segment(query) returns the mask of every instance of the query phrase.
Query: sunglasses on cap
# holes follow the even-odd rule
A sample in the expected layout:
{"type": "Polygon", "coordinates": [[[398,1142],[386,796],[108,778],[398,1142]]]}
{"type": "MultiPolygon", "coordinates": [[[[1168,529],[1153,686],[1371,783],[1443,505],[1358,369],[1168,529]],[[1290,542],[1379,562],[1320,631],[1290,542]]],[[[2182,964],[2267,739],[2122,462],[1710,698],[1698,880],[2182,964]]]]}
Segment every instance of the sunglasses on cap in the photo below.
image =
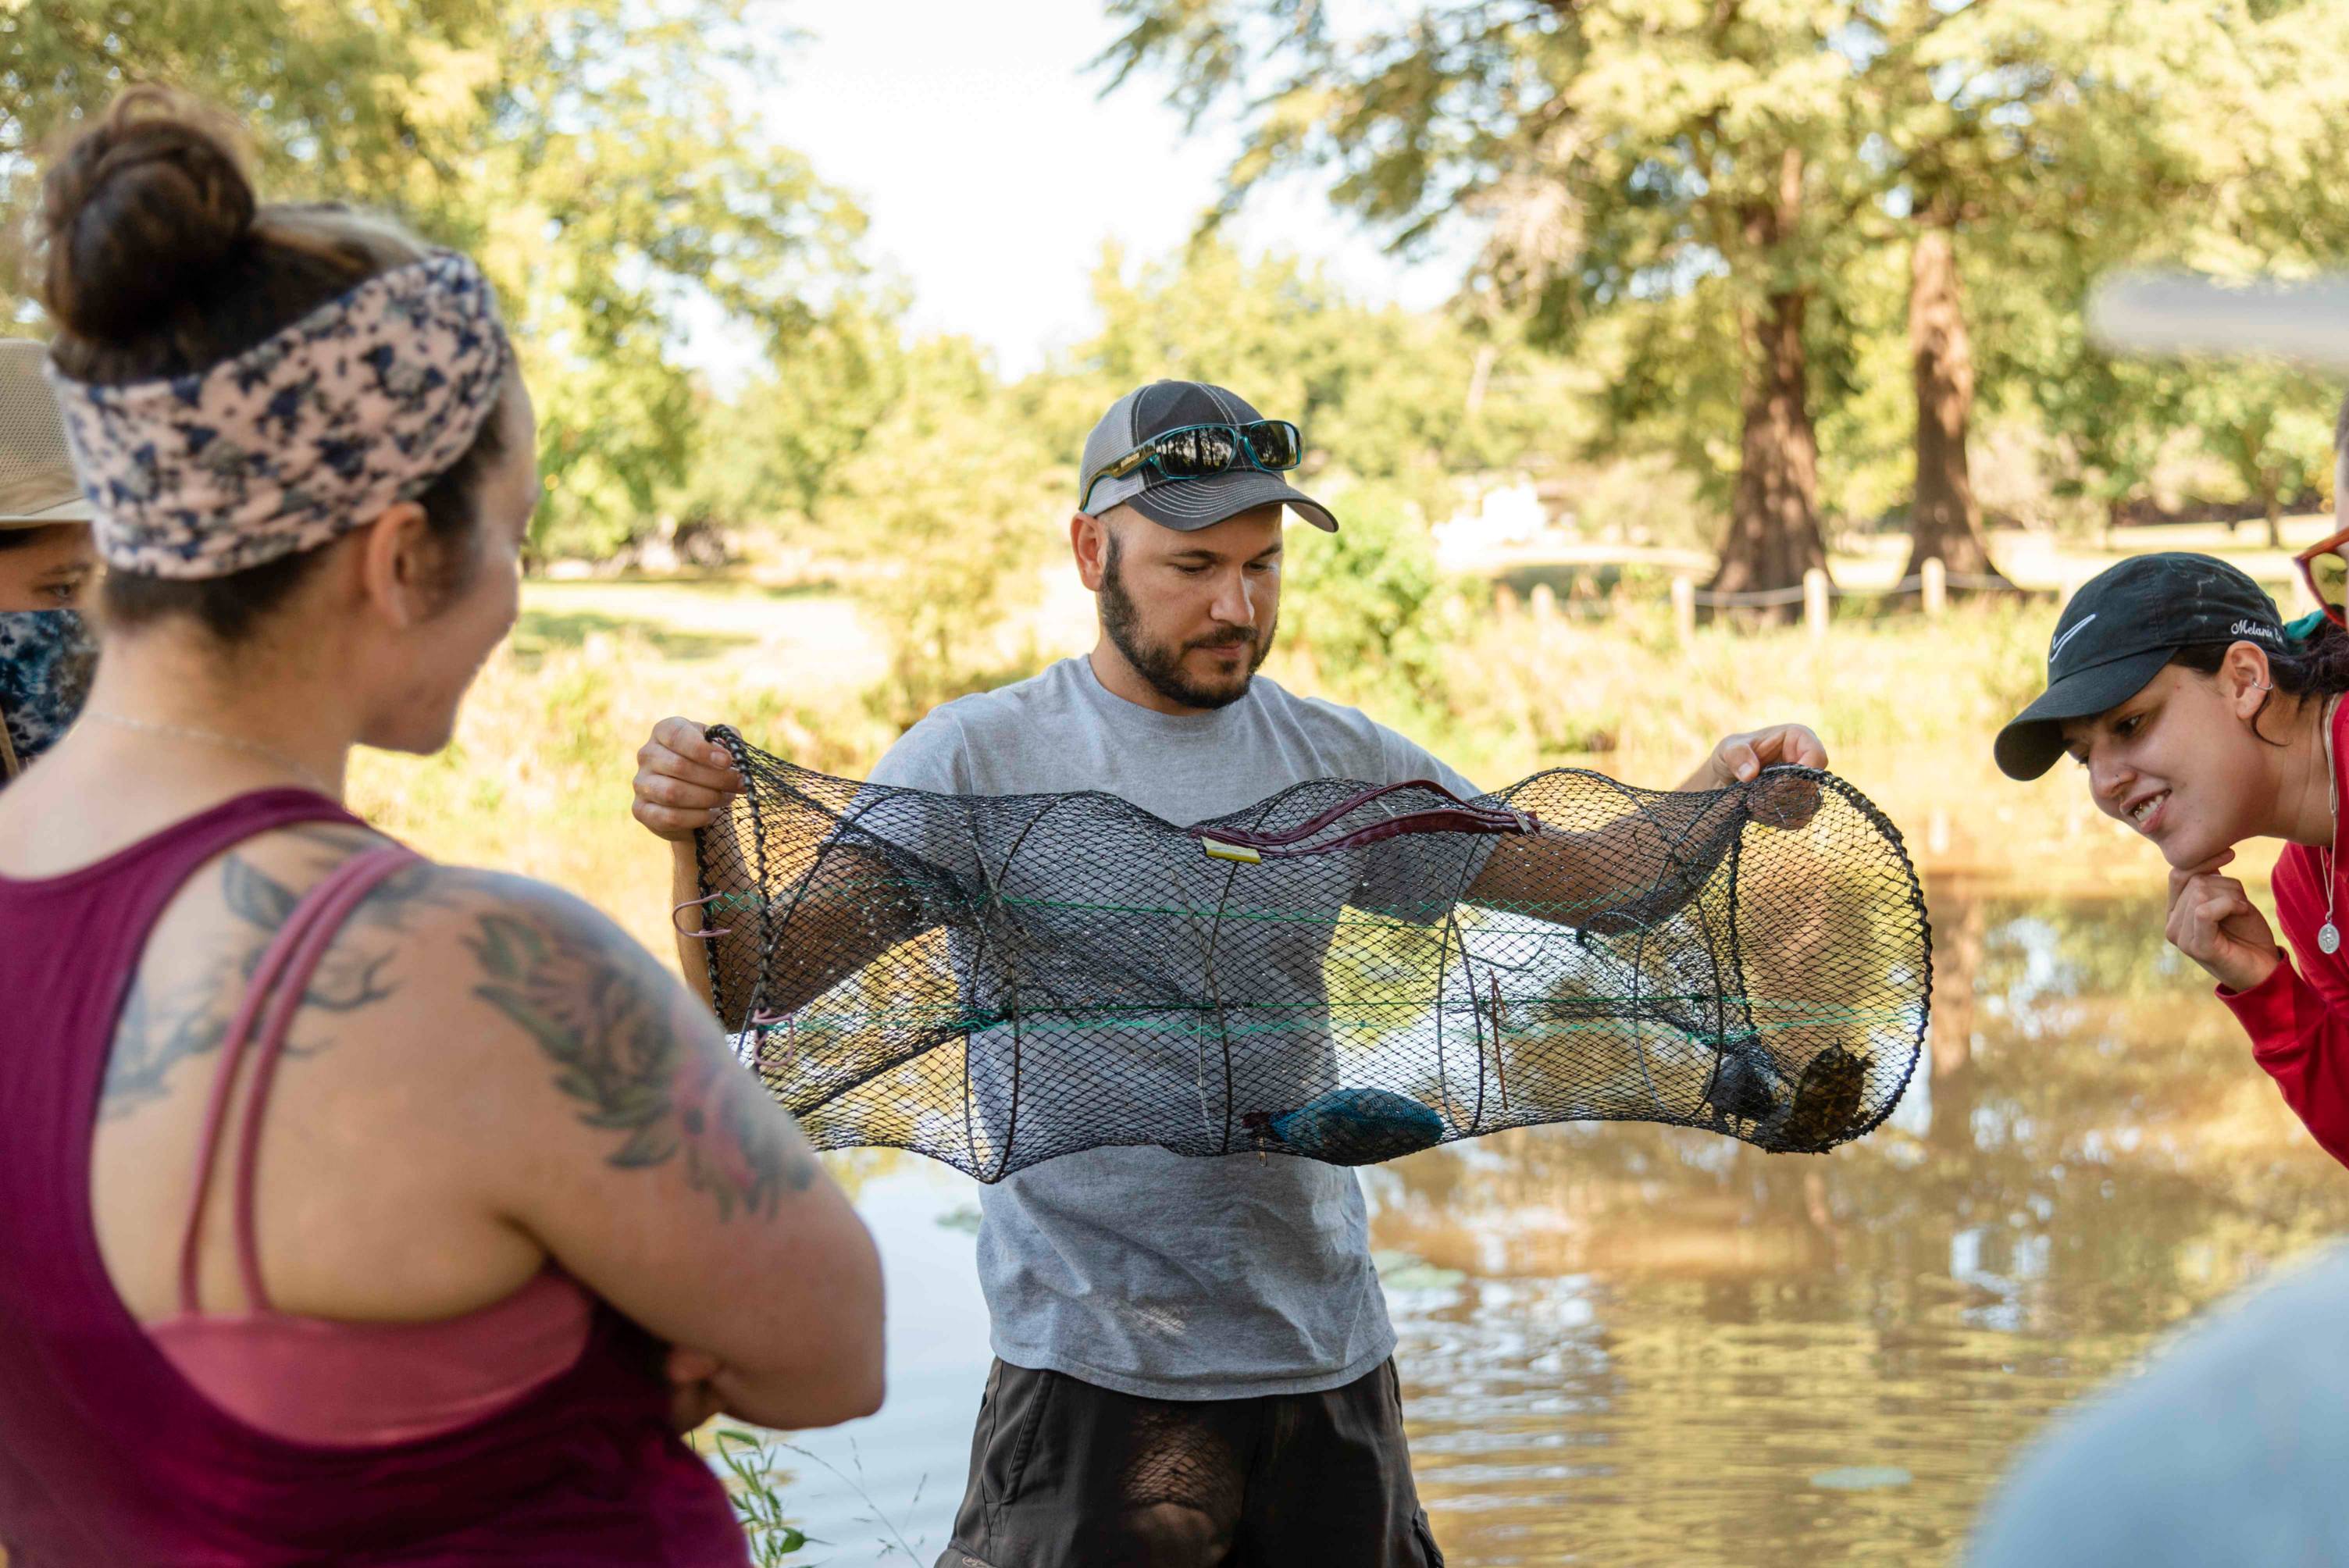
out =
{"type": "Polygon", "coordinates": [[[1293,469],[1301,464],[1301,431],[1287,420],[1263,420],[1246,424],[1215,423],[1184,427],[1154,436],[1086,477],[1079,510],[1088,506],[1092,490],[1102,480],[1123,478],[1146,466],[1171,481],[1205,479],[1244,466],[1276,473],[1293,469]]]}
{"type": "Polygon", "coordinates": [[[2349,630],[2349,556],[2343,552],[2349,548],[2349,529],[2334,532],[2298,554],[2294,560],[2304,583],[2316,599],[2325,617],[2336,625],[2349,630]]]}

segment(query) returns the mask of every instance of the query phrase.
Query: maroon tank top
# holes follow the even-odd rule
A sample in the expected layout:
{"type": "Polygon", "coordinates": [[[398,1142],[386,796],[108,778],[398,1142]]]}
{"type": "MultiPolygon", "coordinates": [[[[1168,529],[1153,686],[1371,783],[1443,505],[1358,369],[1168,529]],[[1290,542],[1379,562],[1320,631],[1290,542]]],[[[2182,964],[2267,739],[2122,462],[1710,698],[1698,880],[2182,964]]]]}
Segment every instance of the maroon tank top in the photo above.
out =
{"type": "Polygon", "coordinates": [[[130,1564],[505,1563],[742,1565],[749,1551],[720,1483],[667,1426],[669,1398],[657,1342],[599,1302],[586,1346],[567,1370],[473,1423],[432,1436],[385,1446],[320,1446],[269,1435],[212,1404],[182,1377],[120,1301],[105,1269],[90,1217],[89,1167],[99,1092],[119,1009],[152,926],[188,874],[252,834],[298,822],[358,820],[308,791],[274,789],[229,800],[85,868],[52,879],[0,879],[0,1543],[12,1568],[130,1564]]]}

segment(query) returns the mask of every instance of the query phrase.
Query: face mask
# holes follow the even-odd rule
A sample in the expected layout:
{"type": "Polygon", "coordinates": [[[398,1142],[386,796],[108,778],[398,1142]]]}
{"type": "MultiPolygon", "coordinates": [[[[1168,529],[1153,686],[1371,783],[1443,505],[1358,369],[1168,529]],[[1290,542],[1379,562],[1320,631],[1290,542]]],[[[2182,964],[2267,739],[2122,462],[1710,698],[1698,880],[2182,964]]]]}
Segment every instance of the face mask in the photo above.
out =
{"type": "Polygon", "coordinates": [[[82,614],[70,610],[0,613],[0,714],[19,762],[26,765],[49,747],[71,724],[86,699],[98,658],[98,641],[82,614]]]}

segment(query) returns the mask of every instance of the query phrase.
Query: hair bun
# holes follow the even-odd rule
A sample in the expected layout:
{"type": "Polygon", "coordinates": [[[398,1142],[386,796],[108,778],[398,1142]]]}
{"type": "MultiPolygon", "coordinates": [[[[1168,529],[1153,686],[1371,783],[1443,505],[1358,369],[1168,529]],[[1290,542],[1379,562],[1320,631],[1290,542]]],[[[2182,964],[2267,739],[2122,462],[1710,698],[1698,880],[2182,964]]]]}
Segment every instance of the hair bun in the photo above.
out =
{"type": "Polygon", "coordinates": [[[47,255],[44,293],[48,310],[69,331],[88,340],[124,343],[150,332],[187,302],[206,293],[212,275],[253,231],[257,200],[236,149],[233,128],[209,112],[157,88],[125,93],[98,124],[78,137],[47,175],[43,194],[47,255]]]}

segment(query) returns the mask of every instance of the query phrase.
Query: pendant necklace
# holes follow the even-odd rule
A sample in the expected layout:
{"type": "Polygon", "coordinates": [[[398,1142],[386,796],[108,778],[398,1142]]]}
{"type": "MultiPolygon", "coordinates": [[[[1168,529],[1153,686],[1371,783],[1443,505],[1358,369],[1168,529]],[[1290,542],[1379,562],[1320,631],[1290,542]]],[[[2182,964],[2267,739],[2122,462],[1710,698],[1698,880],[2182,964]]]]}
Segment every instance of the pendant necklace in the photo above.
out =
{"type": "Polygon", "coordinates": [[[2317,944],[2322,953],[2329,956],[2338,953],[2343,939],[2334,919],[2335,882],[2334,871],[2339,832],[2339,814],[2333,733],[2334,711],[2338,705],[2337,697],[2333,705],[2328,706],[2323,719],[2327,771],[2328,801],[2333,821],[2333,840],[2323,852],[2323,861],[2327,895],[2327,916],[2317,935],[2317,944]]]}

